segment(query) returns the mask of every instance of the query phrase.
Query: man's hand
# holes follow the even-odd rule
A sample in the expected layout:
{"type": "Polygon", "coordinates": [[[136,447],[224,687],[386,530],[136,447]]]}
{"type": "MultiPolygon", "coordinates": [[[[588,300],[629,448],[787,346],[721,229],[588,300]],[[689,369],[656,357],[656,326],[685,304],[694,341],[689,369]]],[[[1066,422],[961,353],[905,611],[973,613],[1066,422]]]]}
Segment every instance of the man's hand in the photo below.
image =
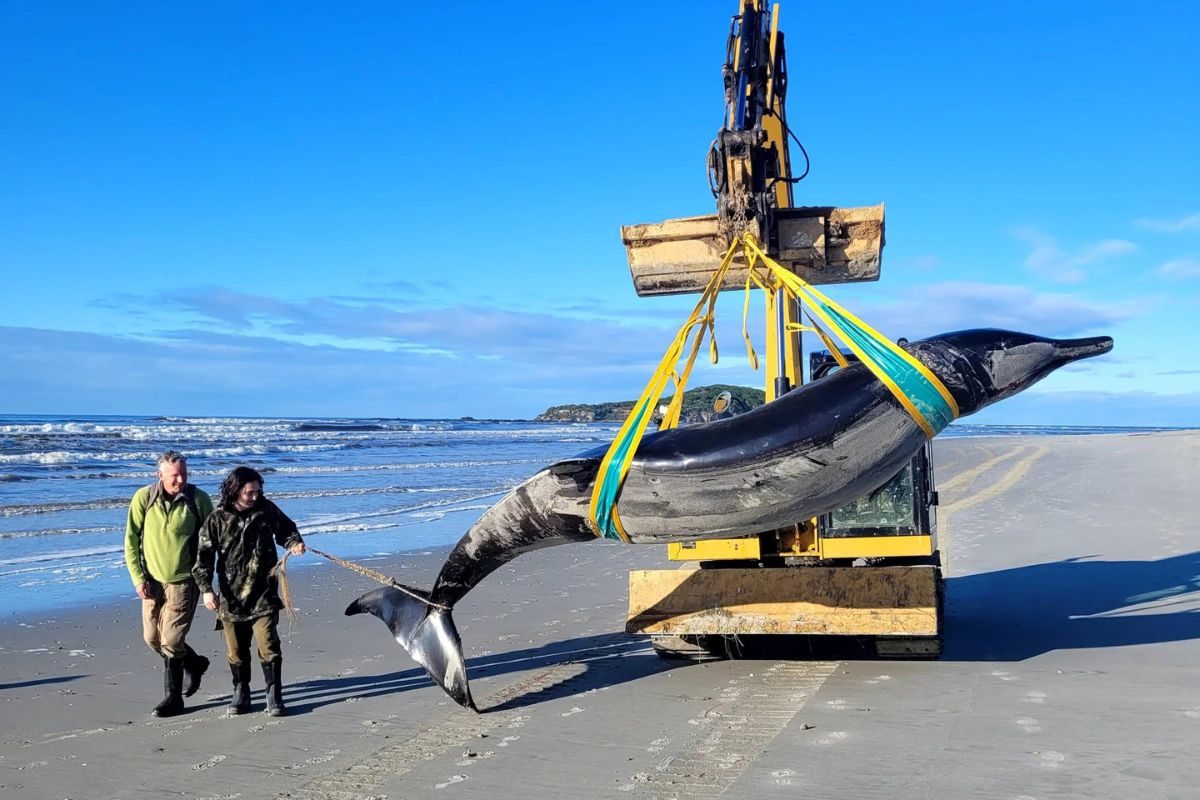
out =
{"type": "Polygon", "coordinates": [[[289,553],[293,555],[301,555],[305,553],[307,548],[303,542],[297,542],[289,547],[289,553]]]}
{"type": "Polygon", "coordinates": [[[139,598],[143,600],[153,600],[156,594],[153,583],[149,581],[143,581],[135,586],[135,590],[139,598]]]}
{"type": "Polygon", "coordinates": [[[217,611],[217,602],[215,592],[203,592],[202,599],[203,604],[208,610],[217,611]]]}

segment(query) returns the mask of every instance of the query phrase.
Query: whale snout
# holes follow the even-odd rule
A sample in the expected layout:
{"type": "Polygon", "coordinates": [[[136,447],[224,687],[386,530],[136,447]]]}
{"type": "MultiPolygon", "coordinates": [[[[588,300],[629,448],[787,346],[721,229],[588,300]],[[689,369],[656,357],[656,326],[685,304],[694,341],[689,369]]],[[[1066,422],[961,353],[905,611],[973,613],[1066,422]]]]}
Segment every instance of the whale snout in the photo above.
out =
{"type": "Polygon", "coordinates": [[[1054,341],[1056,359],[1060,365],[1111,352],[1114,343],[1112,338],[1107,336],[1098,336],[1073,339],[1058,340],[1054,341]]]}

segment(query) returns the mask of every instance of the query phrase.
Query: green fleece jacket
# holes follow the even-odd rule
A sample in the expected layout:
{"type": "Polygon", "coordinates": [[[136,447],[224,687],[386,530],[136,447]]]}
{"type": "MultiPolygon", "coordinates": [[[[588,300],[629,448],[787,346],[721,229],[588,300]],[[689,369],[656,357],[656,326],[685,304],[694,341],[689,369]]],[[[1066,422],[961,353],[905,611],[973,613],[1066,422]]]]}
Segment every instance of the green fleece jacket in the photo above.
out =
{"type": "Polygon", "coordinates": [[[212,513],[213,505],[209,495],[193,486],[195,506],[200,518],[196,519],[182,492],[169,500],[158,483],[137,490],[131,501],[128,512],[125,540],[125,557],[128,570],[134,586],[151,579],[165,584],[190,580],[198,545],[198,532],[205,519],[212,513]]]}

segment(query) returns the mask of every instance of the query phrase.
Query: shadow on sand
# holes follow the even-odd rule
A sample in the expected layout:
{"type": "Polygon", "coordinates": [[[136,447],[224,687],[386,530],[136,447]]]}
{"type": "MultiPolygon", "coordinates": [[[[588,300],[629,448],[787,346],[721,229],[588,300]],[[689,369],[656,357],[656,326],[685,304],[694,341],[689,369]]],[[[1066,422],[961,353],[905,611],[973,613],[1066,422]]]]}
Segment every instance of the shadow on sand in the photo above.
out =
{"type": "Polygon", "coordinates": [[[62,683],[83,679],[91,676],[84,674],[78,675],[73,675],[50,677],[10,683],[0,683],[0,691],[62,683]]]}
{"type": "MultiPolygon", "coordinates": [[[[536,647],[468,659],[468,670],[473,689],[480,694],[475,698],[482,712],[509,710],[637,679],[678,666],[661,660],[652,651],[644,637],[635,637],[620,633],[609,633],[559,641],[536,647]],[[500,705],[490,706],[486,679],[516,672],[544,669],[565,663],[580,665],[578,673],[536,691],[512,699],[500,705]]],[[[423,668],[415,667],[381,676],[356,675],[305,681],[285,686],[284,697],[289,715],[305,714],[327,704],[344,702],[352,698],[370,698],[429,687],[434,685],[423,668]]],[[[395,658],[399,663],[411,663],[407,654],[397,647],[395,658]]],[[[261,692],[255,692],[252,698],[256,707],[262,703],[261,692]]]]}
{"type": "MultiPolygon", "coordinates": [[[[946,579],[947,597],[943,661],[1018,661],[1056,650],[1140,645],[1200,638],[1200,551],[1153,561],[1104,561],[1084,557],[946,579]]],[[[658,658],[645,638],[616,632],[553,642],[542,646],[468,659],[468,671],[482,712],[510,710],[646,677],[687,663],[658,658]],[[486,679],[513,673],[547,668],[566,663],[580,664],[579,671],[545,687],[489,708],[486,679]]],[[[432,682],[423,669],[414,667],[382,676],[348,676],[286,684],[285,697],[289,714],[304,714],[324,705],[430,687],[432,682]]],[[[732,641],[725,655],[756,658],[875,659],[873,644],[857,637],[811,636],[757,636],[732,641]]],[[[398,648],[395,658],[402,663],[409,657],[398,648]]],[[[256,708],[261,702],[261,692],[254,693],[256,708]]]]}
{"type": "Polygon", "coordinates": [[[948,579],[944,660],[1017,661],[1055,650],[1140,645],[1200,638],[1200,551],[1151,561],[1101,561],[1088,556],[948,579]]]}

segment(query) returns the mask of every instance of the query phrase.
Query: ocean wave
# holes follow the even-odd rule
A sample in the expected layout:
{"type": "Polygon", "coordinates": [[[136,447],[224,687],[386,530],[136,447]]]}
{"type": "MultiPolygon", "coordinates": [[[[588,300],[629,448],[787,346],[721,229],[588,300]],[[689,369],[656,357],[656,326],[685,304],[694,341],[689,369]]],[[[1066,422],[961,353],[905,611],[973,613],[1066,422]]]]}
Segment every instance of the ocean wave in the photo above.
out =
{"type": "Polygon", "coordinates": [[[75,501],[64,501],[4,506],[0,506],[0,517],[7,517],[58,512],[95,510],[126,507],[130,501],[129,496],[120,498],[103,498],[75,501]]]}
{"type": "Polygon", "coordinates": [[[292,430],[299,432],[346,432],[379,431],[387,430],[382,426],[377,424],[349,423],[301,423],[293,426],[292,430]]]}
{"type": "MultiPolygon", "coordinates": [[[[442,493],[474,491],[473,488],[450,486],[417,487],[395,486],[357,487],[270,492],[268,496],[273,499],[283,500],[300,499],[315,499],[360,496],[379,494],[442,493]]],[[[0,517],[10,517],[54,513],[110,509],[127,507],[131,497],[110,497],[75,501],[60,501],[0,506],[0,517]]]]}
{"type": "Polygon", "coordinates": [[[283,474],[316,474],[350,472],[437,469],[457,469],[525,464],[544,464],[544,459],[498,459],[488,460],[437,461],[382,464],[314,466],[294,467],[276,467],[273,471],[283,474]]]}
{"type": "Polygon", "coordinates": [[[37,477],[8,474],[0,474],[0,482],[15,482],[32,481],[37,480],[37,477]]]}
{"type": "Polygon", "coordinates": [[[297,523],[303,533],[306,525],[314,527],[331,524],[342,524],[357,520],[408,514],[429,509],[456,506],[502,495],[510,491],[511,487],[495,487],[484,492],[465,497],[431,501],[371,511],[329,515],[322,515],[310,518],[305,524],[297,523]]]}
{"type": "MultiPolygon", "coordinates": [[[[15,454],[0,454],[0,464],[40,466],[50,466],[91,462],[125,462],[142,461],[153,463],[159,452],[127,452],[123,453],[90,451],[58,450],[15,454]]],[[[225,459],[251,455],[271,455],[337,451],[355,447],[355,443],[331,443],[300,445],[250,444],[226,447],[190,449],[185,453],[189,457],[220,458],[225,459]]]]}
{"type": "MultiPolygon", "coordinates": [[[[546,459],[523,458],[519,459],[489,459],[446,461],[421,461],[402,463],[295,466],[254,466],[261,474],[299,475],[338,474],[343,473],[438,469],[460,469],[528,464],[546,464],[546,459]]],[[[155,478],[154,469],[145,470],[88,472],[84,471],[57,474],[53,473],[36,477],[14,476],[22,480],[120,480],[143,479],[149,482],[155,478]]],[[[189,473],[190,478],[224,476],[228,473],[229,469],[200,469],[190,468],[189,473]]]]}
{"type": "Polygon", "coordinates": [[[387,522],[389,523],[365,524],[327,524],[306,526],[302,531],[303,536],[334,533],[348,533],[379,530],[400,527],[403,523],[387,522]]]}
{"type": "Polygon", "coordinates": [[[93,527],[58,528],[22,530],[0,532],[0,540],[60,535],[83,534],[93,534],[97,533],[112,534],[125,530],[118,526],[99,526],[93,527]]]}
{"type": "MultiPolygon", "coordinates": [[[[0,559],[0,567],[5,567],[29,564],[33,564],[110,555],[124,552],[123,544],[118,546],[97,547],[60,551],[51,551],[6,559],[0,559]]],[[[0,572],[1,576],[9,573],[0,572]]]]}
{"type": "Polygon", "coordinates": [[[272,499],[284,500],[297,499],[316,499],[342,497],[362,496],[378,494],[441,493],[469,491],[467,488],[450,486],[420,487],[392,486],[381,486],[379,487],[351,487],[332,489],[322,489],[270,492],[268,496],[272,499]]]}

